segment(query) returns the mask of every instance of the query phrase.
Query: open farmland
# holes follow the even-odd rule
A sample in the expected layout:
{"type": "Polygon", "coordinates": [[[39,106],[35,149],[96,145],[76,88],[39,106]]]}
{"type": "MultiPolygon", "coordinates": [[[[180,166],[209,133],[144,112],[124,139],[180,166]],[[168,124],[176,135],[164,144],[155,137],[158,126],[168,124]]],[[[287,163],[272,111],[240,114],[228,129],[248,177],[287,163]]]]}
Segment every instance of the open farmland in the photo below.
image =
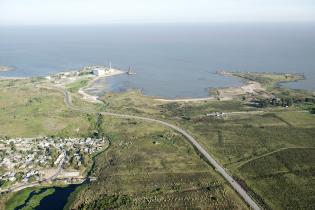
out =
{"type": "MultiPolygon", "coordinates": [[[[145,99],[141,94],[134,92],[119,94],[120,100],[115,100],[113,96],[109,94],[103,97],[107,109],[112,111],[132,113],[145,116],[149,114],[153,115],[157,118],[166,119],[183,127],[189,131],[199,142],[225,166],[260,203],[264,207],[268,209],[286,209],[291,206],[291,209],[314,209],[314,173],[309,172],[315,169],[310,160],[304,162],[306,170],[287,172],[277,178],[261,178],[258,171],[265,170],[267,174],[271,171],[277,171],[277,167],[270,162],[269,171],[261,161],[258,161],[254,168],[257,172],[255,179],[247,175],[247,171],[243,167],[250,161],[262,156],[270,154],[276,154],[280,150],[283,158],[287,158],[287,162],[295,164],[298,158],[287,151],[291,149],[297,149],[301,153],[308,149],[312,150],[315,146],[315,117],[307,111],[303,111],[304,106],[297,105],[287,108],[276,107],[258,108],[250,107],[238,100],[226,101],[204,101],[189,103],[162,103],[151,98],[145,99]],[[214,113],[216,112],[225,112],[226,114],[218,117],[214,116],[207,116],[208,113],[214,113]],[[273,193],[273,185],[277,185],[277,192],[273,193]],[[286,198],[291,193],[292,197],[286,198]],[[269,193],[269,197],[265,195],[269,193]]],[[[293,91],[276,88],[272,89],[272,85],[270,85],[271,90],[276,90],[289,95],[296,95],[298,92],[298,98],[312,97],[310,93],[305,94],[301,91],[293,91]]],[[[315,154],[308,151],[305,155],[305,160],[309,160],[315,154]]],[[[271,78],[275,80],[269,83],[274,84],[277,78],[271,78]]],[[[253,167],[249,164],[248,168],[253,167]]]]}
{"type": "Polygon", "coordinates": [[[161,209],[170,207],[179,209],[188,208],[242,209],[246,208],[242,202],[235,193],[228,187],[223,179],[195,153],[194,149],[188,144],[182,136],[166,128],[156,125],[148,125],[145,123],[132,120],[115,120],[107,116],[103,126],[105,132],[108,134],[111,140],[111,145],[109,149],[95,158],[95,164],[92,170],[92,174],[99,178],[96,182],[83,186],[71,204],[72,208],[87,209],[117,208],[119,207],[141,209],[147,208],[152,209],[161,209]]]}
{"type": "Polygon", "coordinates": [[[61,136],[86,136],[90,124],[86,116],[83,114],[68,110],[64,103],[64,95],[58,91],[37,87],[38,82],[32,82],[29,80],[9,80],[0,82],[0,136],[21,137],[48,136],[48,135],[61,136]]]}
{"type": "Polygon", "coordinates": [[[280,151],[248,162],[239,168],[240,173],[248,185],[261,196],[264,201],[273,209],[314,209],[315,191],[315,181],[314,177],[315,173],[315,148],[293,148],[280,151]]]}
{"type": "Polygon", "coordinates": [[[211,153],[215,155],[226,168],[231,170],[234,175],[261,203],[265,208],[278,209],[314,209],[314,172],[315,142],[314,116],[309,113],[301,112],[278,112],[276,113],[264,114],[256,115],[228,116],[224,119],[202,118],[191,120],[185,123],[187,127],[211,153]]]}

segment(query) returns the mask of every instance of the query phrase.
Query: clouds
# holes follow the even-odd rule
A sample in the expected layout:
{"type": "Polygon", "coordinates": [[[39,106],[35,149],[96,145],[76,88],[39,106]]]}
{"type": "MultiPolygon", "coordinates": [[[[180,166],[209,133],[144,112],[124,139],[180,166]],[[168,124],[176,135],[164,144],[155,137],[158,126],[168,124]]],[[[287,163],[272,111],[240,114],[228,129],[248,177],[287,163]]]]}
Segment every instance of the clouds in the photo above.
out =
{"type": "Polygon", "coordinates": [[[314,1],[308,0],[65,0],[0,0],[0,24],[93,24],[116,23],[134,23],[157,22],[225,22],[244,21],[248,22],[257,21],[315,21],[315,5],[314,1]]]}

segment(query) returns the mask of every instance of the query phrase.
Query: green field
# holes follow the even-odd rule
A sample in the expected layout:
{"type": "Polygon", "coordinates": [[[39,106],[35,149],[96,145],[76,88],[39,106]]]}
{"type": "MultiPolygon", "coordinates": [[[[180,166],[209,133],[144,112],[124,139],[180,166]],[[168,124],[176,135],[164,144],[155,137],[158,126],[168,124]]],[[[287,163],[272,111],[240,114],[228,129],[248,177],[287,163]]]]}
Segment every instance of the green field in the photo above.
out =
{"type": "Polygon", "coordinates": [[[315,148],[295,148],[293,149],[289,149],[277,152],[261,158],[253,160],[243,165],[239,169],[240,173],[247,184],[249,186],[260,195],[263,200],[273,209],[314,209],[315,191],[315,181],[314,177],[315,171],[315,148]]]}
{"type": "Polygon", "coordinates": [[[90,80],[89,78],[84,78],[82,79],[81,79],[72,83],[70,83],[70,84],[66,86],[67,90],[71,92],[71,93],[75,93],[79,91],[80,88],[87,86],[90,80]]]}
{"type": "Polygon", "coordinates": [[[246,81],[254,81],[258,82],[264,86],[271,87],[275,85],[280,82],[286,82],[302,80],[304,79],[304,76],[303,75],[295,74],[277,73],[261,72],[229,72],[229,75],[241,78],[245,80],[246,81]]]}
{"type": "Polygon", "coordinates": [[[186,128],[217,158],[225,167],[231,171],[234,175],[245,187],[249,189],[256,198],[261,201],[261,205],[268,209],[310,209],[315,208],[313,201],[315,192],[314,183],[314,173],[315,135],[314,116],[308,113],[302,112],[281,112],[258,115],[252,115],[227,118],[223,120],[211,119],[208,118],[195,120],[185,123],[186,128]]]}
{"type": "MultiPolygon", "coordinates": [[[[164,103],[156,101],[151,98],[146,99],[138,92],[120,93],[117,100],[115,94],[103,96],[103,100],[105,101],[107,110],[122,113],[128,113],[146,116],[150,116],[172,122],[186,129],[237,178],[265,208],[278,209],[314,209],[315,207],[312,201],[314,200],[314,175],[308,172],[314,170],[314,166],[308,161],[303,162],[308,171],[302,170],[288,173],[276,178],[261,178],[258,176],[253,180],[241,166],[247,162],[261,156],[280,150],[288,148],[297,148],[299,152],[303,154],[307,150],[315,147],[315,116],[304,110],[305,106],[299,104],[288,108],[270,107],[263,109],[248,107],[240,101],[214,101],[187,103],[164,103]],[[234,112],[242,111],[245,113],[237,114],[228,114],[222,118],[209,117],[204,115],[213,112],[234,112]],[[261,109],[265,113],[257,114],[246,114],[247,111],[260,111],[261,109]],[[273,194],[273,186],[279,181],[278,189],[273,194]],[[286,198],[290,193],[292,197],[286,198]]],[[[297,97],[313,97],[309,92],[304,96],[302,91],[281,90],[281,94],[297,97]]],[[[288,158],[288,162],[295,164],[296,158],[283,150],[283,156],[288,158]]],[[[263,170],[265,169],[262,162],[255,162],[255,171],[259,168],[263,170]]],[[[268,162],[271,171],[277,171],[277,166],[268,162]]],[[[313,153],[305,153],[305,161],[312,157],[313,153]]],[[[275,83],[272,77],[271,83],[275,83]]],[[[279,94],[279,89],[275,88],[279,94]]]]}
{"type": "Polygon", "coordinates": [[[82,136],[86,134],[89,127],[89,123],[87,119],[83,114],[69,110],[64,104],[63,98],[63,94],[57,91],[41,88],[27,80],[18,80],[14,81],[0,81],[0,136],[19,137],[29,137],[50,135],[61,136],[82,136]]]}
{"type": "Polygon", "coordinates": [[[166,128],[156,125],[148,125],[147,123],[133,120],[119,120],[106,117],[104,123],[103,128],[111,141],[111,145],[109,149],[97,157],[91,175],[98,177],[97,181],[85,186],[78,194],[77,198],[73,200],[71,206],[76,209],[85,209],[128,208],[138,209],[151,208],[160,209],[171,207],[181,209],[186,208],[190,209],[195,208],[244,209],[245,206],[235,193],[228,187],[223,179],[195,153],[194,149],[190,146],[182,136],[166,128]]]}

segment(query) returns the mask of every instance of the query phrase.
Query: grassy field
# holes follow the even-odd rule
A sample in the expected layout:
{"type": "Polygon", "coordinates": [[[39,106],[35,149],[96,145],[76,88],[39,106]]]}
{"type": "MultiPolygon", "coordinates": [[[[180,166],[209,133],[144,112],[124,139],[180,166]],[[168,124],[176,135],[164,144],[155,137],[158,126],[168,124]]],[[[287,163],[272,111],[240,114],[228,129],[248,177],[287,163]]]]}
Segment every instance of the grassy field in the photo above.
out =
{"type": "Polygon", "coordinates": [[[147,116],[164,119],[170,120],[188,118],[215,112],[247,111],[257,110],[256,108],[243,106],[241,102],[236,100],[226,101],[222,102],[222,101],[213,100],[194,102],[185,103],[185,102],[180,103],[174,102],[163,102],[155,100],[153,97],[148,97],[144,96],[138,91],[127,91],[129,92],[117,93],[110,93],[100,98],[104,103],[104,109],[115,112],[124,113],[135,114],[143,116],[147,116]]]}
{"type": "Polygon", "coordinates": [[[89,123],[85,115],[80,113],[68,110],[63,101],[63,94],[59,92],[38,87],[28,80],[18,80],[14,81],[0,81],[0,136],[18,137],[22,136],[27,137],[51,135],[60,136],[82,136],[86,134],[89,127],[89,123]]]}
{"type": "Polygon", "coordinates": [[[269,87],[273,86],[276,84],[280,82],[286,82],[302,80],[304,79],[304,76],[303,75],[295,74],[277,73],[259,72],[230,72],[226,75],[229,75],[245,79],[247,81],[254,81],[258,82],[264,86],[269,87]]]}
{"type": "MultiPolygon", "coordinates": [[[[272,152],[288,148],[297,148],[303,154],[305,150],[315,148],[315,116],[306,111],[302,111],[304,107],[299,105],[288,108],[282,108],[276,107],[261,109],[246,106],[240,101],[214,101],[187,103],[166,103],[158,102],[151,98],[145,98],[138,92],[120,93],[117,99],[115,94],[110,94],[101,98],[105,101],[107,110],[123,113],[127,113],[154,117],[175,123],[185,128],[238,179],[265,208],[278,209],[288,209],[291,205],[293,209],[315,208],[313,201],[314,187],[307,188],[314,185],[314,177],[304,170],[292,172],[273,177],[265,178],[259,177],[253,178],[247,174],[247,170],[240,166],[253,159],[255,164],[255,171],[258,168],[265,170],[263,163],[254,159],[272,152]],[[207,113],[216,112],[236,112],[242,111],[245,113],[235,114],[228,114],[221,118],[206,116],[207,113]],[[246,111],[261,111],[265,111],[260,114],[246,114],[246,111]],[[273,186],[278,183],[278,189],[273,194],[273,186]],[[286,198],[290,194],[292,199],[286,198]],[[266,196],[269,192],[270,196],[266,196]]],[[[287,152],[283,151],[282,156],[288,158],[288,162],[293,164],[297,161],[295,157],[287,152]]],[[[303,92],[298,91],[294,91],[287,94],[302,97],[304,97],[303,92]]],[[[305,166],[310,171],[314,170],[313,165],[306,160],[305,166]]],[[[277,171],[277,165],[272,163],[268,165],[271,171],[277,171]]],[[[306,156],[310,158],[314,153],[305,153],[306,156]]],[[[283,93],[288,90],[282,90],[283,93]]]]}
{"type": "Polygon", "coordinates": [[[314,177],[315,171],[315,148],[295,148],[281,151],[269,155],[249,162],[241,166],[239,170],[247,184],[249,186],[256,191],[267,204],[273,209],[290,209],[294,210],[299,209],[314,209],[315,191],[315,181],[314,177]]]}
{"type": "Polygon", "coordinates": [[[285,121],[290,122],[291,125],[295,127],[308,128],[314,128],[315,126],[315,117],[307,112],[280,112],[276,114],[278,116],[285,121]]]}
{"type": "Polygon", "coordinates": [[[90,80],[89,78],[84,78],[67,85],[66,87],[69,92],[74,93],[78,92],[81,87],[83,87],[87,86],[90,80]]]}
{"type": "Polygon", "coordinates": [[[314,116],[309,113],[301,112],[278,112],[258,115],[247,115],[228,117],[223,120],[213,119],[206,117],[185,122],[185,127],[228,169],[232,172],[237,179],[247,188],[251,191],[254,196],[267,208],[276,209],[311,209],[315,208],[313,201],[315,192],[314,183],[314,175],[315,169],[314,160],[315,144],[314,137],[315,135],[314,116]]]}
{"type": "Polygon", "coordinates": [[[110,209],[114,208],[133,209],[163,209],[171,207],[177,209],[194,209],[198,208],[207,209],[242,209],[247,208],[235,193],[228,187],[223,179],[195,153],[194,149],[190,146],[182,136],[168,129],[161,126],[133,120],[117,120],[106,116],[103,126],[105,132],[111,140],[111,146],[107,151],[97,156],[94,167],[92,170],[92,175],[98,177],[97,181],[82,187],[73,201],[70,206],[75,209],[110,209]]]}

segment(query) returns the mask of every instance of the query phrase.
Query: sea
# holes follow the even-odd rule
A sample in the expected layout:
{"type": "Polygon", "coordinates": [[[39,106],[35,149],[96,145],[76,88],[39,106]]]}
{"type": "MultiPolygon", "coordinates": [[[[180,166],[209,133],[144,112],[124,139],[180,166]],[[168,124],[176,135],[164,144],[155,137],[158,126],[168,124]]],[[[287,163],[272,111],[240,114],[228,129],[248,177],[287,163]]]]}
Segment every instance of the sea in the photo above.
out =
{"type": "Polygon", "coordinates": [[[14,71],[0,73],[0,76],[26,77],[33,76],[44,76],[58,72],[77,69],[84,66],[93,65],[108,65],[110,61],[113,67],[125,70],[131,69],[136,75],[122,75],[109,78],[97,82],[104,84],[104,92],[118,92],[133,89],[139,89],[146,95],[168,98],[185,97],[206,97],[209,93],[209,88],[241,86],[242,81],[236,78],[221,76],[215,72],[223,70],[232,71],[299,73],[305,75],[307,80],[284,84],[286,87],[315,91],[315,23],[192,23],[190,24],[138,24],[88,25],[38,26],[0,26],[0,64],[15,67],[14,71]]]}

